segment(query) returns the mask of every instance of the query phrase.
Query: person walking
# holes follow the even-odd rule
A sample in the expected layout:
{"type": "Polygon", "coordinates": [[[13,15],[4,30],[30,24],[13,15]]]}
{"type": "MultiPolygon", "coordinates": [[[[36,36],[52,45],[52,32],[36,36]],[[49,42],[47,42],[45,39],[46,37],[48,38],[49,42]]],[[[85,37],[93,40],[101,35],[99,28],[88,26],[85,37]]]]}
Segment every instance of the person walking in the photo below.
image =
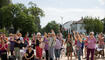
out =
{"type": "Polygon", "coordinates": [[[31,42],[31,45],[33,49],[35,49],[35,45],[36,37],[34,32],[31,42]]]}
{"type": "Polygon", "coordinates": [[[74,32],[74,37],[77,42],[76,43],[76,52],[78,59],[79,60],[81,60],[82,50],[81,51],[82,43],[82,39],[79,34],[78,31],[76,35],[74,31],[73,34],[74,32]]]}
{"type": "Polygon", "coordinates": [[[98,36],[99,47],[103,49],[104,51],[104,38],[103,33],[100,33],[98,36]]]}
{"type": "Polygon", "coordinates": [[[41,33],[39,31],[37,34],[36,45],[36,49],[35,47],[36,51],[36,55],[37,59],[41,60],[42,58],[42,48],[40,47],[41,41],[41,33]]]}
{"type": "Polygon", "coordinates": [[[15,36],[14,43],[15,41],[14,47],[15,55],[16,59],[20,60],[20,44],[21,42],[17,34],[15,34],[14,38],[15,36]]]}
{"type": "Polygon", "coordinates": [[[54,47],[56,43],[55,34],[55,33],[52,29],[51,34],[48,38],[49,42],[49,54],[50,60],[54,60],[54,47]]]}
{"type": "Polygon", "coordinates": [[[60,54],[61,44],[60,40],[57,39],[57,37],[55,37],[56,41],[55,48],[54,53],[55,51],[55,60],[60,60],[60,54]]]}
{"type": "Polygon", "coordinates": [[[26,48],[29,44],[29,36],[28,38],[27,33],[24,38],[24,44],[26,48]]]}
{"type": "Polygon", "coordinates": [[[46,60],[49,60],[49,56],[48,47],[49,49],[48,43],[48,39],[46,31],[44,34],[44,38],[43,42],[45,43],[45,47],[44,48],[46,55],[46,60]]]}
{"type": "Polygon", "coordinates": [[[70,60],[72,60],[72,56],[73,48],[73,44],[72,46],[73,41],[72,43],[73,39],[72,37],[69,33],[66,40],[67,47],[66,48],[67,53],[66,51],[68,59],[69,60],[69,57],[71,57],[71,59],[70,60]]]}
{"type": "Polygon", "coordinates": [[[82,54],[82,59],[83,57],[84,53],[83,49],[84,50],[85,43],[86,37],[84,33],[82,35],[81,33],[82,43],[82,48],[81,46],[82,54]]]}
{"type": "Polygon", "coordinates": [[[89,60],[90,52],[91,54],[91,60],[94,60],[94,55],[96,43],[96,38],[94,36],[94,32],[90,32],[89,37],[87,37],[87,43],[88,41],[87,50],[87,60],[89,60]]]}
{"type": "Polygon", "coordinates": [[[24,45],[24,40],[21,33],[19,33],[16,35],[20,38],[18,38],[20,41],[20,49],[23,49],[24,45]]]}
{"type": "Polygon", "coordinates": [[[12,57],[14,54],[14,43],[15,45],[14,39],[14,35],[12,33],[10,34],[9,35],[8,41],[10,42],[10,50],[12,57]]]}
{"type": "Polygon", "coordinates": [[[7,60],[7,58],[8,46],[7,42],[4,41],[2,37],[0,39],[1,41],[0,46],[0,50],[1,54],[0,52],[1,56],[1,60],[7,60]]]}

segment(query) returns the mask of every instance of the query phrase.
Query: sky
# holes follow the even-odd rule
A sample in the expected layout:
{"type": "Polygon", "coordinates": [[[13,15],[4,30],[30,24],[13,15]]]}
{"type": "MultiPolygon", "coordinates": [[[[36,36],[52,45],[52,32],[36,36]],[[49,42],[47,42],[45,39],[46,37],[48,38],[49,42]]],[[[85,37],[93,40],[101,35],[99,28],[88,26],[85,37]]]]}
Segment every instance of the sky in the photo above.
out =
{"type": "Polygon", "coordinates": [[[98,18],[103,19],[105,16],[105,0],[13,0],[11,1],[15,4],[16,3],[21,3],[26,4],[24,5],[28,7],[28,3],[31,1],[34,3],[36,3],[38,7],[39,7],[44,11],[45,17],[42,17],[41,20],[41,25],[43,28],[46,24],[47,26],[47,23],[54,20],[58,23],[64,24],[65,22],[70,21],[77,21],[81,19],[81,17],[89,16],[96,17],[100,17],[98,18]],[[61,18],[62,17],[64,18],[61,18]]]}

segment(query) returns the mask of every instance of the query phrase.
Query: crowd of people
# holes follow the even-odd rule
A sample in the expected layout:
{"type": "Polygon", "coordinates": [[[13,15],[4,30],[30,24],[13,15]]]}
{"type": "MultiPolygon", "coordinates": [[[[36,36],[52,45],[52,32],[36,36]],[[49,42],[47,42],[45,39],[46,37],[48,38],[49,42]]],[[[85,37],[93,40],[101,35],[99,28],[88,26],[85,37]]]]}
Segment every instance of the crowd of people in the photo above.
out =
{"type": "MultiPolygon", "coordinates": [[[[72,60],[73,54],[75,57],[75,59],[80,60],[82,60],[84,58],[87,60],[89,60],[90,53],[91,55],[91,60],[94,60],[95,58],[96,50],[99,49],[104,51],[105,40],[104,39],[104,34],[102,33],[100,33],[95,36],[94,33],[95,32],[89,32],[91,33],[88,36],[84,34],[86,33],[81,33],[73,31],[71,35],[69,32],[64,40],[62,33],[60,32],[56,34],[55,33],[52,29],[51,32],[47,33],[45,31],[44,35],[41,35],[41,34],[39,31],[36,35],[34,32],[32,38],[29,38],[27,33],[24,38],[23,36],[22,38],[22,34],[20,33],[14,34],[10,33],[8,37],[4,34],[5,33],[0,34],[0,56],[1,60],[43,60],[41,59],[50,60],[60,60],[61,57],[62,59],[62,52],[66,53],[63,55],[66,56],[67,56],[67,60],[72,60]],[[43,50],[45,52],[45,56],[43,52],[43,50]],[[22,52],[23,50],[23,54],[22,52]]],[[[105,53],[103,52],[102,52],[103,54],[105,53]]],[[[104,55],[103,56],[104,58],[104,55]]]]}

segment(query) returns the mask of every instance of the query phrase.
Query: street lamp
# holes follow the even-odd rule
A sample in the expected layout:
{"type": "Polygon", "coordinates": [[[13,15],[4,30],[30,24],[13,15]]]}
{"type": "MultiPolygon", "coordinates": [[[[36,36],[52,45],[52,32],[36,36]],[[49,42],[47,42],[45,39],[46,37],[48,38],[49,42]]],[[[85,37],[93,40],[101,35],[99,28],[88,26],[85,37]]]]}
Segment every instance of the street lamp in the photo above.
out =
{"type": "Polygon", "coordinates": [[[61,23],[63,26],[63,17],[62,16],[60,17],[62,22],[61,23]]]}

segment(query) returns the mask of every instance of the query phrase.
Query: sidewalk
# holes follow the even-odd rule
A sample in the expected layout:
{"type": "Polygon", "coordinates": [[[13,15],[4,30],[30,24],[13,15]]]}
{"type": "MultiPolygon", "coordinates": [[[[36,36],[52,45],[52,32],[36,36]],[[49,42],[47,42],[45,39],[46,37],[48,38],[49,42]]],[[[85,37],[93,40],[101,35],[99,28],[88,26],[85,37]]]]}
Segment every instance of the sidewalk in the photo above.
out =
{"type": "MultiPolygon", "coordinates": [[[[67,57],[63,57],[59,60],[67,60],[67,57]]],[[[94,59],[97,60],[105,60],[105,58],[96,58],[98,59],[94,59]]],[[[72,60],[79,60],[77,59],[76,59],[73,55],[72,60]]],[[[83,58],[83,59],[80,60],[87,60],[83,58]]],[[[91,59],[90,58],[90,60],[91,60],[91,59]]]]}

